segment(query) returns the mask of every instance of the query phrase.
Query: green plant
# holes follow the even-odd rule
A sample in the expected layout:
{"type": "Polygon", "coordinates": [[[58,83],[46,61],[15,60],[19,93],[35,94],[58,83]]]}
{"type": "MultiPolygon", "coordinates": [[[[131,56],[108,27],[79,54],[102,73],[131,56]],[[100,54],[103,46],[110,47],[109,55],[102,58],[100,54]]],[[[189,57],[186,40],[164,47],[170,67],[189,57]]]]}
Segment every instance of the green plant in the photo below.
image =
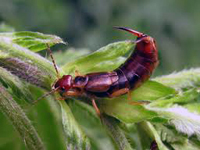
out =
{"type": "MultiPolygon", "coordinates": [[[[126,95],[111,99],[102,99],[98,101],[101,112],[103,112],[102,120],[97,116],[91,105],[88,105],[88,100],[81,98],[66,99],[66,101],[57,101],[58,94],[48,96],[44,98],[35,105],[33,103],[42,95],[51,90],[51,86],[57,78],[55,71],[51,62],[35,53],[46,48],[46,44],[52,46],[58,43],[64,43],[60,37],[33,32],[14,32],[10,33],[0,33],[0,109],[5,116],[0,115],[1,124],[0,133],[0,148],[5,149],[67,149],[106,149],[149,149],[151,143],[155,140],[160,150],[175,149],[180,149],[184,150],[200,148],[200,115],[199,103],[200,68],[186,70],[168,75],[155,78],[146,82],[139,88],[132,92],[132,100],[137,101],[144,100],[150,103],[142,106],[128,104],[126,95]],[[20,141],[17,137],[21,137],[20,141]]],[[[71,57],[71,53],[66,53],[58,59],[66,60],[65,64],[59,70],[61,74],[69,74],[74,75],[74,71],[77,70],[82,74],[98,71],[109,71],[114,69],[126,60],[126,56],[133,50],[134,44],[132,41],[123,41],[110,44],[93,53],[67,61],[67,57],[71,57]]],[[[79,56],[78,52],[74,51],[75,55],[79,56]]]]}

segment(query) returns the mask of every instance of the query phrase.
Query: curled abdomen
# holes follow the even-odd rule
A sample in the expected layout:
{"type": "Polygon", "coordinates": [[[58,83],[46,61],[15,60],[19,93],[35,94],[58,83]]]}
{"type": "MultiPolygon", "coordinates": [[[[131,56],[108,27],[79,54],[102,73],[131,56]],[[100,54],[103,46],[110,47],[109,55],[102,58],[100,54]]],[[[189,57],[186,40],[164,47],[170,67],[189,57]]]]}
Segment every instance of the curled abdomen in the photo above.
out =
{"type": "Polygon", "coordinates": [[[122,71],[124,74],[124,76],[122,78],[125,76],[129,84],[129,88],[130,90],[136,88],[142,83],[148,79],[151,75],[153,71],[157,65],[158,64],[158,60],[153,58],[154,59],[145,58],[144,56],[140,56],[140,54],[137,54],[137,50],[136,52],[132,54],[126,62],[117,69],[116,68],[116,72],[122,71]]]}

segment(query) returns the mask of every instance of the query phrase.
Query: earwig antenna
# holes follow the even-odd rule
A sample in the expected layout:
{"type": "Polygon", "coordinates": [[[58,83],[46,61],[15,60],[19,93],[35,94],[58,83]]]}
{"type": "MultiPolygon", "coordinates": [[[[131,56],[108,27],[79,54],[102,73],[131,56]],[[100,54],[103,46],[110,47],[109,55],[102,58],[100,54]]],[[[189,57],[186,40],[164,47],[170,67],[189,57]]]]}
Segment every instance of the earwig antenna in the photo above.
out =
{"type": "Polygon", "coordinates": [[[51,94],[57,91],[59,87],[54,89],[53,89],[49,92],[45,94],[40,97],[35,101],[32,103],[35,104],[40,100],[45,97],[46,97],[51,94]]]}
{"type": "Polygon", "coordinates": [[[52,52],[48,43],[46,43],[47,47],[47,51],[48,50],[53,63],[55,69],[57,74],[57,78],[61,78],[60,77],[55,61],[54,58],[52,54],[52,52]]]}

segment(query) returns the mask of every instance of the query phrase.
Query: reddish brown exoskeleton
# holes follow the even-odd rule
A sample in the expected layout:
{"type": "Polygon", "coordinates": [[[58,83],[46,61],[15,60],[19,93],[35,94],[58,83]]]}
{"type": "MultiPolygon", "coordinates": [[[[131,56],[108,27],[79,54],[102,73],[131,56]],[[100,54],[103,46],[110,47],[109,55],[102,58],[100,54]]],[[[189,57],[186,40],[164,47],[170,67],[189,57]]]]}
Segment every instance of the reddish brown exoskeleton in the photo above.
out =
{"type": "Polygon", "coordinates": [[[153,38],[147,35],[131,29],[123,27],[114,27],[118,29],[127,31],[137,36],[137,40],[135,41],[136,45],[134,52],[130,56],[121,66],[110,72],[101,72],[91,73],[84,75],[76,75],[74,80],[71,75],[65,75],[56,82],[53,87],[54,91],[58,91],[63,98],[71,96],[77,96],[86,95],[92,98],[92,102],[98,114],[100,114],[95,102],[95,98],[99,98],[108,97],[110,98],[119,96],[125,94],[141,85],[145,81],[149,78],[154,70],[158,64],[158,54],[155,41],[153,38]]]}

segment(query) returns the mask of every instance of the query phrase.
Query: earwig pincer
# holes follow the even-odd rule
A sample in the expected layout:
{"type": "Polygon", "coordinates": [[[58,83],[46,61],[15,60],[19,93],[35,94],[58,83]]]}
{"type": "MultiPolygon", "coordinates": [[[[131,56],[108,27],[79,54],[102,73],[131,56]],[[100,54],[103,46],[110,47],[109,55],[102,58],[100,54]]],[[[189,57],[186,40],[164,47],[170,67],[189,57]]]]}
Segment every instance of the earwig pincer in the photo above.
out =
{"type": "Polygon", "coordinates": [[[91,73],[84,75],[76,75],[74,80],[71,75],[64,75],[59,79],[56,82],[53,87],[53,90],[58,91],[63,98],[71,96],[77,96],[86,95],[91,97],[93,105],[98,113],[100,113],[94,99],[99,98],[107,97],[111,98],[116,97],[125,94],[130,93],[130,91],[135,89],[138,87],[151,76],[152,73],[158,64],[159,60],[158,59],[158,54],[156,45],[155,40],[151,37],[147,35],[131,29],[123,27],[114,27],[118,29],[127,31],[137,36],[135,49],[127,60],[120,66],[114,70],[110,72],[99,72],[91,73]]]}

